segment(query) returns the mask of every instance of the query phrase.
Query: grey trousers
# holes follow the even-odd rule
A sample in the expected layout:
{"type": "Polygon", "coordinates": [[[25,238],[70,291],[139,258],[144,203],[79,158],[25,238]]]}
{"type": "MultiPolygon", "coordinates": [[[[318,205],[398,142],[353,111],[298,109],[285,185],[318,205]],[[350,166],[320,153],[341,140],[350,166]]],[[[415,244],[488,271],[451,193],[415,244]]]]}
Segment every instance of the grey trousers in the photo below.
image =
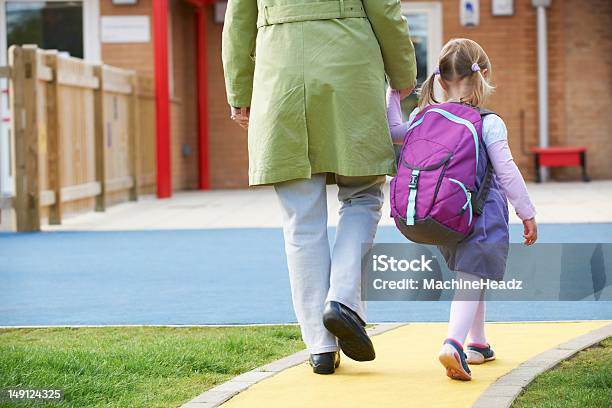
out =
{"type": "Polygon", "coordinates": [[[349,177],[336,175],[336,182],[339,188],[338,198],[341,203],[335,242],[330,252],[327,224],[328,217],[327,210],[326,174],[315,174],[309,179],[300,179],[279,183],[274,185],[283,213],[283,226],[286,254],[295,312],[301,328],[302,337],[310,352],[314,354],[338,350],[337,339],[323,326],[322,317],[326,302],[335,301],[343,304],[353,310],[365,321],[365,308],[361,298],[361,258],[362,244],[372,245],[381,213],[383,198],[382,188],[386,176],[367,176],[349,177]]]}

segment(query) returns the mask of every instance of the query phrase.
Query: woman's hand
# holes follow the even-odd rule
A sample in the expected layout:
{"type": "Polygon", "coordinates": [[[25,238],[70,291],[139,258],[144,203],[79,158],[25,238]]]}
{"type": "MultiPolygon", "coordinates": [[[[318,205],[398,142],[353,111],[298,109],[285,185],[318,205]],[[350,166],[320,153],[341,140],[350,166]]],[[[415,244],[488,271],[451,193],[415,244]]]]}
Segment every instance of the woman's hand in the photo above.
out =
{"type": "Polygon", "coordinates": [[[524,229],[524,244],[529,246],[535,243],[537,239],[537,225],[534,217],[523,221],[524,229]]]}
{"type": "Polygon", "coordinates": [[[241,107],[239,108],[235,107],[231,107],[231,119],[237,123],[243,128],[248,130],[250,111],[250,107],[241,107]]]}

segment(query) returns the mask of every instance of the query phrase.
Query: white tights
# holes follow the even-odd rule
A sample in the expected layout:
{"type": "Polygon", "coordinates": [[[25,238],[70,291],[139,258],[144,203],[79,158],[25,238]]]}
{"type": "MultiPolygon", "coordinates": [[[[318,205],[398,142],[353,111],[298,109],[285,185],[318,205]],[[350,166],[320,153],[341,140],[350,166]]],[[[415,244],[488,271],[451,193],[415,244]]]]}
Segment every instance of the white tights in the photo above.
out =
{"type": "MultiPolygon", "coordinates": [[[[464,345],[469,332],[471,342],[481,344],[487,344],[484,327],[485,319],[485,309],[484,290],[480,290],[479,300],[457,300],[457,294],[451,304],[448,332],[448,338],[451,338],[464,345]]],[[[457,279],[470,280],[481,279],[472,275],[461,272],[457,272],[457,279]]]]}

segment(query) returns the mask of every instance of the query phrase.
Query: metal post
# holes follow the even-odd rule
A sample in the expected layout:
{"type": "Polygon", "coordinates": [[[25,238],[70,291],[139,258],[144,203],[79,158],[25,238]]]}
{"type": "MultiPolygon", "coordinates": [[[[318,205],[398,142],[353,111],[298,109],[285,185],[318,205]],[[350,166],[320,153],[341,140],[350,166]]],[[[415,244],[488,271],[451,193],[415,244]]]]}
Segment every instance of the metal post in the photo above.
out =
{"type": "MultiPolygon", "coordinates": [[[[547,23],[546,8],[551,5],[552,0],[532,0],[532,4],[537,10],[537,46],[538,92],[539,118],[539,137],[538,139],[540,147],[549,147],[549,124],[548,101],[548,67],[547,44],[547,23]]],[[[544,168],[540,170],[540,179],[547,182],[548,176],[548,170],[544,168]]]]}
{"type": "Polygon", "coordinates": [[[208,16],[206,5],[203,5],[195,10],[196,36],[196,52],[197,66],[196,73],[197,83],[198,117],[199,175],[199,190],[208,190],[210,187],[209,183],[208,118],[208,73],[206,24],[208,16]]]}

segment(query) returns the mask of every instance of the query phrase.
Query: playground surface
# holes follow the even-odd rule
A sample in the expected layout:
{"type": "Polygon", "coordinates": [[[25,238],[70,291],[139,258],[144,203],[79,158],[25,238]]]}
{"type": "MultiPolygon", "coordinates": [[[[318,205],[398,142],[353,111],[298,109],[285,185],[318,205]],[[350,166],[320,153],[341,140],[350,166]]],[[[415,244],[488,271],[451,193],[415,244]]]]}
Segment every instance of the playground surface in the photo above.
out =
{"type": "MultiPolygon", "coordinates": [[[[238,324],[295,322],[283,249],[281,229],[277,228],[244,229],[130,231],[124,232],[52,232],[25,234],[0,234],[0,255],[1,263],[0,285],[4,290],[0,300],[0,326],[118,324],[238,324]]],[[[612,319],[612,309],[608,302],[516,302],[491,302],[488,308],[488,319],[496,321],[612,319]]],[[[407,321],[444,321],[448,316],[448,302],[368,302],[368,317],[371,322],[407,321]]],[[[543,224],[540,228],[541,242],[612,242],[612,224],[543,224]]],[[[377,236],[377,242],[404,242],[403,237],[392,227],[380,227],[377,236]]],[[[521,225],[511,225],[511,237],[514,242],[520,241],[521,225]]],[[[332,239],[335,229],[330,227],[332,239]]]]}
{"type": "MultiPolygon", "coordinates": [[[[344,358],[335,374],[330,376],[313,375],[307,363],[296,365],[252,386],[233,397],[222,406],[230,408],[253,407],[365,407],[395,407],[402,406],[454,408],[471,407],[489,386],[499,378],[537,355],[558,345],[605,326],[610,322],[586,322],[540,323],[519,324],[511,323],[490,324],[487,328],[489,340],[495,349],[498,357],[495,361],[479,366],[472,366],[473,380],[469,382],[454,381],[447,378],[436,357],[442,340],[445,336],[446,328],[445,324],[427,323],[409,324],[373,337],[378,357],[372,362],[360,363],[344,358]]],[[[203,401],[197,404],[197,399],[183,407],[194,408],[212,406],[203,401]]],[[[488,405],[496,408],[504,405],[488,405]]],[[[508,384],[507,387],[522,387],[508,384]]]]}
{"type": "MultiPolygon", "coordinates": [[[[277,204],[271,189],[256,189],[252,191],[220,191],[181,193],[169,200],[146,200],[112,207],[108,212],[79,215],[42,233],[0,234],[0,287],[4,288],[0,301],[0,326],[139,324],[239,324],[296,322],[292,307],[277,204]],[[252,226],[249,221],[261,223],[259,227],[252,226]],[[222,222],[237,225],[221,227],[222,222]],[[237,221],[244,221],[245,226],[239,227],[237,221]],[[192,228],[184,228],[188,219],[192,228]]],[[[579,183],[530,185],[540,215],[540,242],[612,242],[612,182],[579,183]],[[567,202],[576,204],[584,201],[589,210],[571,211],[572,217],[592,217],[585,222],[563,224],[543,222],[556,219],[557,205],[567,202]]],[[[612,319],[612,309],[607,302],[538,302],[536,308],[533,302],[491,302],[487,317],[493,321],[520,321],[612,319]]],[[[416,321],[444,321],[448,316],[448,302],[369,302],[368,317],[371,322],[416,321]]],[[[385,207],[382,224],[377,233],[376,242],[406,242],[389,222],[388,211],[385,207]]],[[[511,241],[520,242],[523,226],[511,224],[511,241]]],[[[335,214],[335,190],[329,186],[330,214],[335,214]]],[[[335,233],[334,220],[330,218],[330,241],[335,233]]],[[[566,212],[565,221],[574,221],[566,212]]]]}

